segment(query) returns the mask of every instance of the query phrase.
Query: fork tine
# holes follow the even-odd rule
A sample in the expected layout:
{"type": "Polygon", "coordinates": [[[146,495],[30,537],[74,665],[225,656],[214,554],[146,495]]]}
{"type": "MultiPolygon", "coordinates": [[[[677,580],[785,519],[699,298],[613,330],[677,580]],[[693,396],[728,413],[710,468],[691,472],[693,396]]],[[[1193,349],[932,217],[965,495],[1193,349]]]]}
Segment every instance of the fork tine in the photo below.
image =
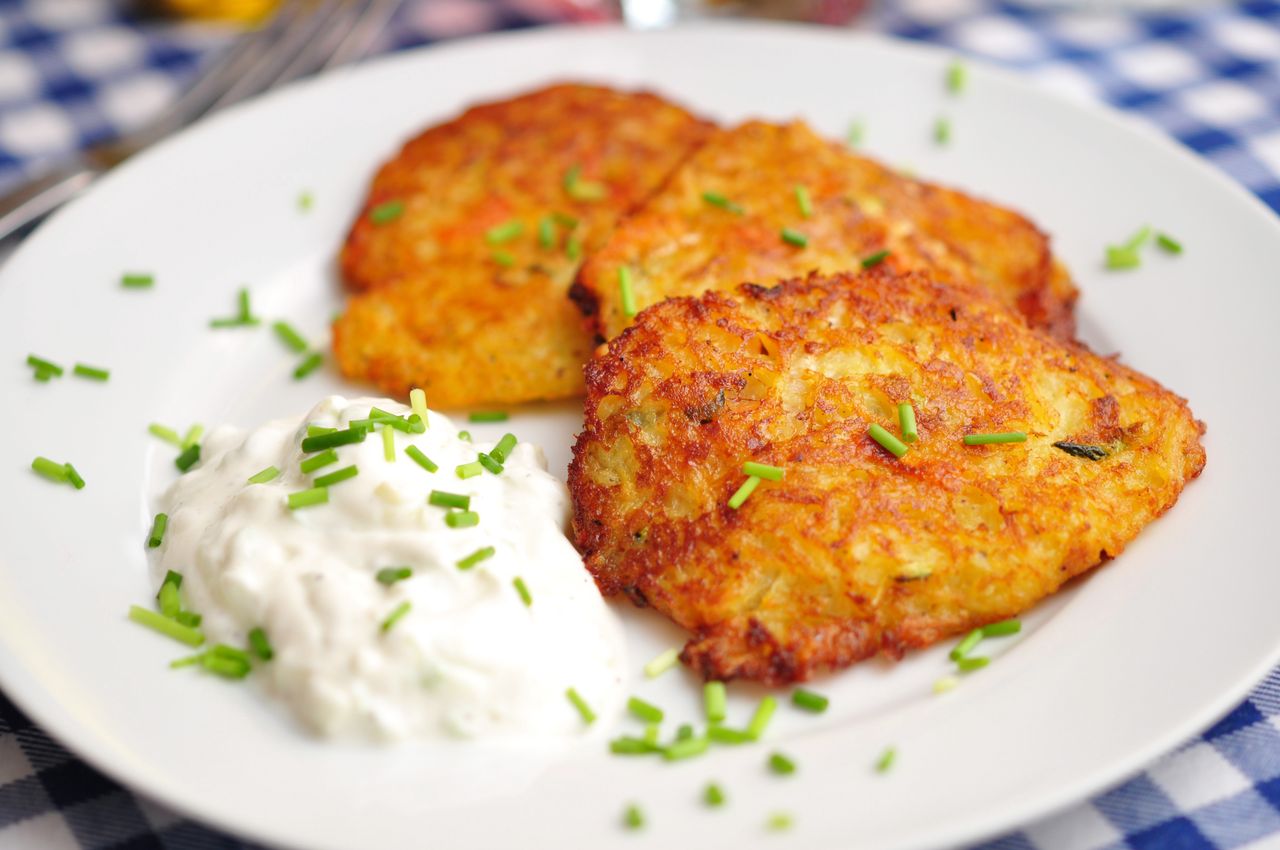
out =
{"type": "Polygon", "coordinates": [[[321,69],[328,69],[344,65],[363,57],[370,50],[378,36],[387,26],[396,12],[403,4],[403,0],[373,0],[330,56],[322,65],[321,69]]]}
{"type": "Polygon", "coordinates": [[[370,7],[370,0],[344,0],[341,4],[342,14],[331,16],[320,29],[276,76],[271,86],[280,85],[315,72],[325,66],[326,60],[330,58],[345,38],[359,23],[370,7]]]}

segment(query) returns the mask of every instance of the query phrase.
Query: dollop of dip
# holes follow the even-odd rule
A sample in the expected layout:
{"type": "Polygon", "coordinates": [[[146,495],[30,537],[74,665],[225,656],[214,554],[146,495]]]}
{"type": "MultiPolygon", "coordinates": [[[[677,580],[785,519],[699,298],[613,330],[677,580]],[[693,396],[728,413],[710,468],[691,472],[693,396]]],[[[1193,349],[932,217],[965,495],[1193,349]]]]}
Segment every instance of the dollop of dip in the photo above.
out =
{"type": "Polygon", "coordinates": [[[566,489],[547,469],[540,448],[520,442],[506,455],[502,470],[460,479],[456,467],[474,462],[494,445],[468,442],[445,416],[430,411],[424,433],[394,432],[394,461],[388,461],[380,429],[358,443],[336,447],[338,460],[304,474],[299,464],[317,454],[300,449],[309,427],[345,429],[375,408],[405,417],[410,409],[393,401],[332,396],[298,419],[271,422],[251,431],[221,426],[202,445],[202,461],[167,490],[158,509],[169,516],[168,531],[154,567],[183,573],[183,605],[202,615],[207,641],[247,647],[250,630],[263,628],[275,653],[271,661],[255,662],[253,675],[307,727],[325,736],[383,739],[446,737],[516,740],[572,739],[590,728],[565,695],[571,687],[602,717],[621,709],[624,659],[622,632],[564,533],[570,508],[566,489]],[[327,502],[290,509],[287,496],[314,487],[316,478],[352,466],[358,474],[327,487],[327,502]],[[445,519],[458,509],[428,503],[432,490],[467,496],[477,524],[452,526],[445,519]],[[411,444],[439,468],[434,474],[405,453],[411,444]],[[409,568],[411,575],[395,582],[378,575],[387,568],[409,568]],[[281,474],[263,484],[248,480],[270,466],[281,474]]]}

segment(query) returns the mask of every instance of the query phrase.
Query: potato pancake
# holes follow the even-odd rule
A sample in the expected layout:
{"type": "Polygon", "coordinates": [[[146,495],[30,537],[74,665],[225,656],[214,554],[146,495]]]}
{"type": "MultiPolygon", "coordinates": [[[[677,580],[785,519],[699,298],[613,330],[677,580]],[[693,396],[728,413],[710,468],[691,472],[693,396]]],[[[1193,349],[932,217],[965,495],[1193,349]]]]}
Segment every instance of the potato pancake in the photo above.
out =
{"type": "Polygon", "coordinates": [[[601,589],[653,607],[693,634],[681,657],[707,679],[750,679],[780,686],[881,653],[893,656],[1022,612],[1072,578],[1117,555],[1143,527],[1169,508],[1204,465],[1203,428],[1182,399],[1132,369],[1026,325],[1019,314],[983,288],[942,285],[924,274],[875,269],[867,273],[791,280],[772,288],[753,286],[666,301],[646,310],[588,364],[585,421],[569,471],[576,541],[601,589]],[[872,424],[899,435],[898,404],[912,404],[919,437],[899,459],[868,436],[872,424]],[[782,467],[782,480],[763,480],[737,510],[729,502],[745,480],[746,460],[782,467]],[[1026,442],[966,446],[965,435],[1025,431],[1026,442]]]}
{"type": "Polygon", "coordinates": [[[1023,313],[1029,322],[1069,338],[1074,329],[1072,309],[1077,292],[1065,270],[1054,263],[1046,236],[1020,214],[952,190],[909,178],[818,136],[802,122],[783,125],[753,122],[716,133],[636,215],[626,220],[584,267],[573,293],[604,339],[611,339],[631,322],[619,282],[620,269],[627,268],[636,310],[674,296],[697,295],[710,289],[729,290],[744,282],[767,284],[816,271],[827,273],[856,271],[862,261],[888,250],[886,262],[901,270],[927,269],[946,278],[980,284],[1023,313]]]}
{"type": "Polygon", "coordinates": [[[388,394],[401,396],[413,385],[427,389],[433,406],[449,407],[570,397],[582,392],[581,366],[590,354],[593,341],[566,295],[583,257],[603,243],[620,217],[645,200],[710,132],[711,126],[657,96],[583,85],[557,85],[505,101],[478,106],[417,136],[380,169],[343,248],[339,264],[348,286],[358,292],[334,328],[334,352],[344,375],[373,382],[388,394]]]}

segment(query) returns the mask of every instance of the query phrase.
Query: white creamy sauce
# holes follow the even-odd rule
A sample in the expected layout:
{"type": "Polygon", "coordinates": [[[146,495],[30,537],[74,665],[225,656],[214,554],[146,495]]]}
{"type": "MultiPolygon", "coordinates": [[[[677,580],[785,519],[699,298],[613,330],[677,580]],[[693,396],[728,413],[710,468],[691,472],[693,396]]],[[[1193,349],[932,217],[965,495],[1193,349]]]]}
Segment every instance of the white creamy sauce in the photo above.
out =
{"type": "Polygon", "coordinates": [[[540,448],[520,442],[507,458],[504,471],[460,480],[454,470],[493,445],[463,441],[449,419],[432,411],[425,434],[395,433],[396,461],[386,461],[381,433],[336,449],[340,460],[304,476],[300,444],[308,425],[342,428],[369,415],[371,405],[402,416],[410,409],[384,399],[345,399],[334,395],[299,419],[275,421],[249,432],[222,426],[203,443],[201,462],[167,489],[158,508],[170,517],[157,565],[159,576],[171,569],[183,574],[183,606],[203,615],[207,642],[247,646],[247,632],[261,626],[275,649],[274,660],[255,663],[253,675],[308,727],[323,735],[383,739],[442,736],[475,739],[572,739],[589,729],[564,695],[573,687],[603,719],[621,710],[624,656],[622,631],[563,532],[570,510],[565,486],[547,472],[540,448]],[[359,475],[328,487],[329,503],[290,511],[287,494],[311,488],[314,478],[356,464],[359,475]],[[451,528],[444,522],[448,509],[427,504],[431,490],[469,495],[480,522],[472,528],[451,528]],[[380,568],[410,566],[412,577],[387,586],[375,579],[380,568]],[[466,571],[456,562],[489,545],[497,552],[466,571]],[[405,455],[410,443],[440,467],[432,474],[405,455]],[[282,473],[267,484],[248,484],[249,477],[272,465],[282,473]],[[405,600],[412,608],[388,630],[381,624],[405,600]],[[522,577],[533,602],[527,607],[512,583],[522,577]]]}

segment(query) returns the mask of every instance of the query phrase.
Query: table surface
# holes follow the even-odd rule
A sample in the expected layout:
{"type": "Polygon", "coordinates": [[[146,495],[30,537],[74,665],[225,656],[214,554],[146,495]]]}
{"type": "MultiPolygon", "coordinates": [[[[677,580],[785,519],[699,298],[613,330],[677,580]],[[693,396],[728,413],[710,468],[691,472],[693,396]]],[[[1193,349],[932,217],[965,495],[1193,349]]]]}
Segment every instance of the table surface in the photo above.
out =
{"type": "MultiPolygon", "coordinates": [[[[1258,0],[1237,4],[1184,4],[1159,11],[1091,11],[979,0],[905,0],[875,4],[855,26],[936,44],[1006,65],[1067,96],[1105,102],[1148,122],[1214,163],[1280,213],[1280,0],[1258,0]]],[[[198,74],[201,62],[227,42],[227,30],[134,19],[110,0],[0,0],[0,190],[89,144],[137,126],[162,108],[198,74]]],[[[1280,670],[1275,670],[1230,715],[1117,788],[983,845],[998,850],[1093,850],[1097,848],[1280,848],[1280,670]]],[[[0,850],[82,848],[242,849],[252,846],[177,816],[131,793],[78,760],[29,721],[0,694],[0,850]]],[[[552,0],[421,0],[404,7],[377,47],[382,52],[490,30],[535,26],[593,14],[552,0]]]]}

